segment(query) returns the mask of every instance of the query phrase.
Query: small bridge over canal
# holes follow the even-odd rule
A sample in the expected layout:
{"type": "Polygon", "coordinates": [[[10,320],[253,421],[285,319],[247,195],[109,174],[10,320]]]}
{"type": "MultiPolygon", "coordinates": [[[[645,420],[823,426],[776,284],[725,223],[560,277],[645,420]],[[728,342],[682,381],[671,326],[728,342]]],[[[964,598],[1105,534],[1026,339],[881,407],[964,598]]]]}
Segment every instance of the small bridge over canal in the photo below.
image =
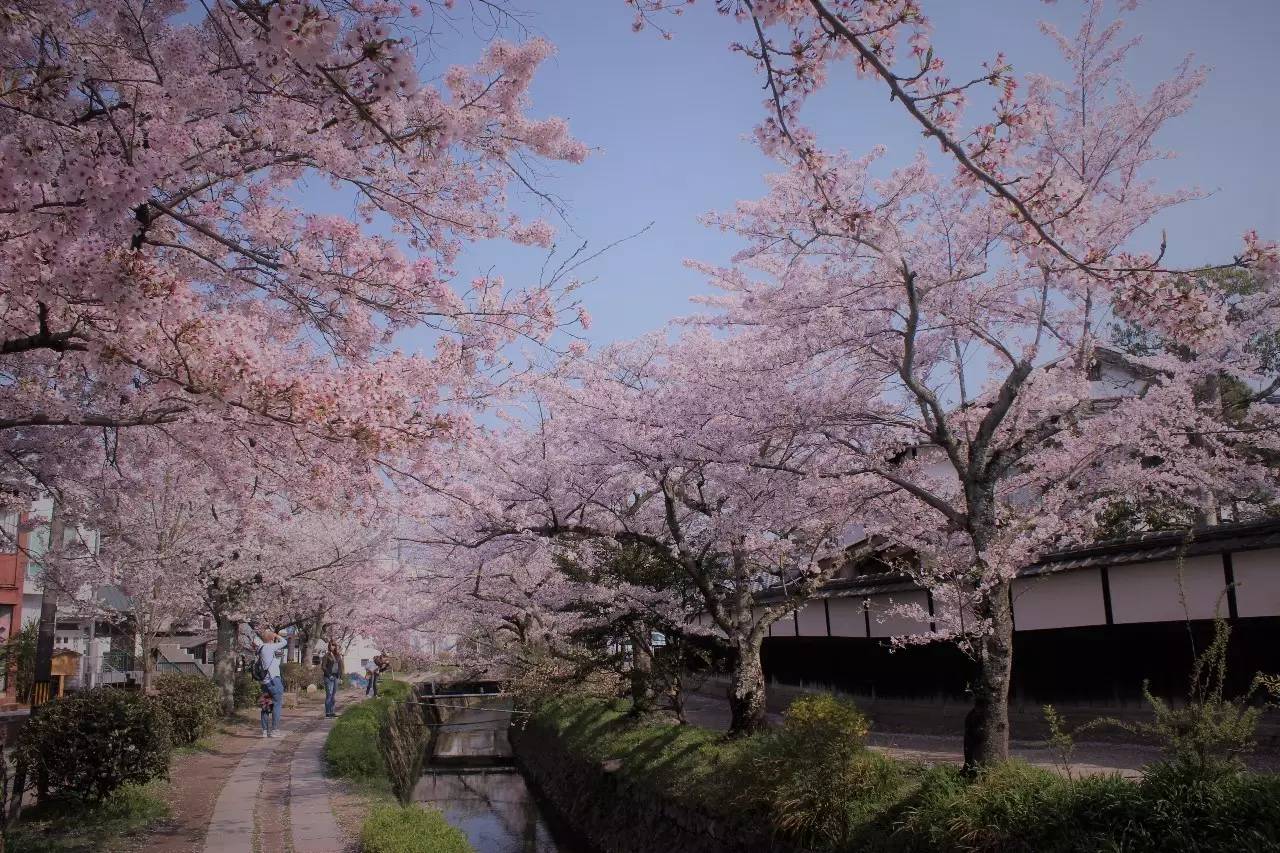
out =
{"type": "Polygon", "coordinates": [[[417,699],[424,708],[432,732],[428,748],[428,769],[488,768],[514,765],[513,752],[508,733],[515,709],[513,697],[498,682],[478,681],[474,682],[428,682],[417,685],[417,699]]]}

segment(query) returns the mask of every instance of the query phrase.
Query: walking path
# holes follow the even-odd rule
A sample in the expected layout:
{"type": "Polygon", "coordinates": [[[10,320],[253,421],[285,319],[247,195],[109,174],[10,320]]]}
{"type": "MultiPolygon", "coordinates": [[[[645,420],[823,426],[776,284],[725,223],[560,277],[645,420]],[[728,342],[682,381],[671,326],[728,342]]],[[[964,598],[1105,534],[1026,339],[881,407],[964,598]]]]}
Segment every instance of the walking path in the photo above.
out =
{"type": "Polygon", "coordinates": [[[282,738],[263,739],[259,745],[250,749],[234,770],[218,796],[208,828],[204,848],[205,853],[252,853],[255,827],[255,814],[262,777],[270,765],[270,758],[283,742],[282,738]]]}
{"type": "Polygon", "coordinates": [[[293,843],[293,853],[331,853],[342,849],[341,835],[329,801],[329,786],[324,777],[322,753],[325,740],[336,719],[324,719],[305,735],[290,765],[289,805],[289,818],[293,843]]]}
{"type": "Polygon", "coordinates": [[[351,843],[337,823],[330,800],[331,786],[324,774],[323,751],[325,741],[336,720],[323,718],[320,704],[306,700],[298,707],[287,711],[282,721],[283,737],[259,739],[257,726],[240,725],[219,737],[211,751],[191,757],[174,767],[174,787],[188,788],[211,782],[201,803],[183,803],[175,815],[175,820],[148,839],[144,853],[344,853],[351,843]],[[222,771],[212,774],[220,778],[206,778],[220,760],[222,771]],[[236,763],[228,768],[227,758],[236,763]],[[235,745],[233,755],[227,745],[235,745]]]}

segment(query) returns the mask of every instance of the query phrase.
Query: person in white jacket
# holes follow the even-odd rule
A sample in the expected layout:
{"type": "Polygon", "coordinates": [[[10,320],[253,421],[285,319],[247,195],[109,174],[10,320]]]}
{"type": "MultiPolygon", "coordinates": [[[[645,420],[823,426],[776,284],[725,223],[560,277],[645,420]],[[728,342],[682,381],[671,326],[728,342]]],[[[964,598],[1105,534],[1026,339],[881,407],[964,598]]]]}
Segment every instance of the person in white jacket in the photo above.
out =
{"type": "Polygon", "coordinates": [[[264,737],[273,737],[284,733],[280,728],[280,719],[284,689],[281,673],[280,658],[288,642],[278,633],[273,630],[264,628],[252,640],[257,653],[263,689],[272,697],[272,705],[270,726],[264,729],[264,737]]]}

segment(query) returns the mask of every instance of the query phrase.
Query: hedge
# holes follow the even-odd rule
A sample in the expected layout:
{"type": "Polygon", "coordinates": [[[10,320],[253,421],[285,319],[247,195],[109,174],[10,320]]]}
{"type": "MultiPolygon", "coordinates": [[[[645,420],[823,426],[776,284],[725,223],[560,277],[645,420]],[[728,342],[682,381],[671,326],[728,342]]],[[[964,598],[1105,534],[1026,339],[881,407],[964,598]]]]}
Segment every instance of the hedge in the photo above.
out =
{"type": "Polygon", "coordinates": [[[361,839],[363,853],[476,853],[462,832],[448,823],[439,811],[415,805],[410,807],[390,806],[377,806],[362,826],[361,839]]]}

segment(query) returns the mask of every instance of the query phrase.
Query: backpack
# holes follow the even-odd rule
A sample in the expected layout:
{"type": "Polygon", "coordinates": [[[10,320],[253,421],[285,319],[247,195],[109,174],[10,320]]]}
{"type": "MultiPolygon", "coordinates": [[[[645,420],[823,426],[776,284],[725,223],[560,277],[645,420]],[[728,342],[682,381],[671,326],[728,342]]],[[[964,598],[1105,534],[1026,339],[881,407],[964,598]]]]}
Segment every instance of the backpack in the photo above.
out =
{"type": "Polygon", "coordinates": [[[261,682],[266,680],[268,676],[268,672],[262,663],[260,656],[255,656],[251,670],[252,677],[257,681],[261,682]]]}

